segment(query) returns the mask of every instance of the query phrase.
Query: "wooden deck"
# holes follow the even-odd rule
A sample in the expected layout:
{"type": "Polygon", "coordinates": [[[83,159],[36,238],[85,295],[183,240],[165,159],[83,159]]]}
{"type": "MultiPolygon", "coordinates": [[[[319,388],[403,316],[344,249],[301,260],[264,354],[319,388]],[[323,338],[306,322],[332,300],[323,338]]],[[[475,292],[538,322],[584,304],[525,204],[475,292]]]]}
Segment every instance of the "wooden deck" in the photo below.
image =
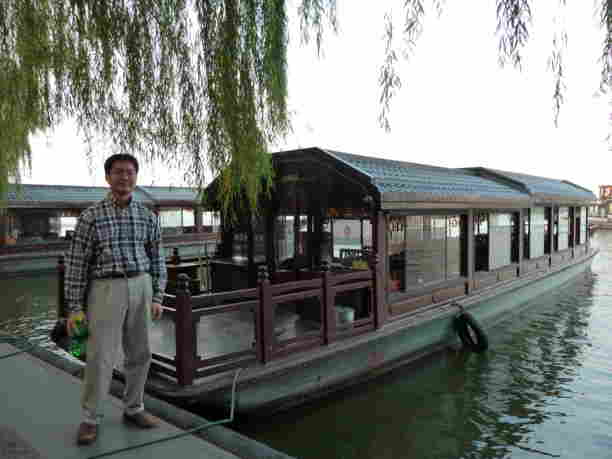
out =
{"type": "MultiPolygon", "coordinates": [[[[233,311],[200,317],[197,327],[197,354],[204,359],[220,357],[227,354],[249,351],[255,353],[256,327],[256,320],[254,311],[247,309],[233,311]]],[[[302,319],[292,305],[282,305],[276,309],[274,338],[279,342],[305,336],[322,331],[321,324],[314,321],[302,319]]],[[[160,320],[154,322],[151,334],[152,352],[172,357],[176,356],[176,338],[174,321],[167,315],[160,320]]],[[[118,369],[122,368],[121,362],[118,369]]]]}

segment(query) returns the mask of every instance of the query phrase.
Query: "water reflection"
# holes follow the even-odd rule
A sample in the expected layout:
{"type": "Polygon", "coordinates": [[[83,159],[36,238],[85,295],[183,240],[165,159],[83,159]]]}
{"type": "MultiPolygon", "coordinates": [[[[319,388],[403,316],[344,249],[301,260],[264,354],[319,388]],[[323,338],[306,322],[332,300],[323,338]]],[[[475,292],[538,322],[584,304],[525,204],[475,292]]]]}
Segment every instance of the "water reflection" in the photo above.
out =
{"type": "Polygon", "coordinates": [[[612,405],[608,387],[612,376],[612,351],[606,333],[610,319],[605,297],[612,295],[612,275],[608,268],[612,250],[612,234],[601,233],[596,242],[605,248],[593,264],[593,269],[562,288],[540,296],[490,331],[490,351],[483,355],[449,351],[408,368],[404,368],[374,382],[270,419],[243,422],[235,427],[247,434],[297,457],[353,458],[484,458],[581,457],[609,458],[612,441],[609,411],[612,405]]]}
{"type": "Polygon", "coordinates": [[[0,314],[0,331],[19,337],[28,339],[34,343],[46,348],[57,350],[57,346],[49,339],[49,333],[55,324],[57,315],[57,279],[53,274],[0,280],[0,291],[2,295],[0,314]]]}

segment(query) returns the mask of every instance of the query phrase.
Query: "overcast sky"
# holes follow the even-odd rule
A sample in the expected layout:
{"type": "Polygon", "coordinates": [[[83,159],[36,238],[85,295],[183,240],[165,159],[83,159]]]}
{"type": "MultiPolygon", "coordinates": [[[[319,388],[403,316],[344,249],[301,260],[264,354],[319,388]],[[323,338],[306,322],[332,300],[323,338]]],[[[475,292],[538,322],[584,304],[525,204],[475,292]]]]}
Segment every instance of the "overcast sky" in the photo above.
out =
{"type": "MultiPolygon", "coordinates": [[[[323,58],[317,58],[313,46],[300,47],[298,28],[290,27],[289,73],[290,109],[293,114],[294,132],[277,149],[317,146],[353,153],[451,167],[482,166],[570,180],[596,191],[598,185],[612,182],[612,166],[607,147],[609,106],[606,97],[596,97],[600,72],[598,60],[604,35],[599,26],[592,1],[569,2],[564,9],[558,10],[558,2],[538,2],[522,72],[498,66],[497,51],[495,1],[446,2],[442,16],[429,14],[415,53],[408,61],[401,60],[402,88],[391,103],[391,133],[384,132],[377,124],[379,109],[378,73],[383,57],[383,16],[392,6],[397,26],[401,26],[402,2],[339,1],[340,35],[326,34],[323,58]],[[553,75],[546,69],[553,36],[553,18],[557,10],[563,14],[558,20],[565,25],[569,39],[565,56],[566,91],[558,128],[554,128],[552,107],[553,75]]],[[[23,178],[25,183],[104,185],[102,162],[107,153],[101,148],[93,159],[93,171],[89,170],[84,147],[71,123],[65,123],[52,134],[33,138],[33,168],[31,176],[23,178]]],[[[144,167],[139,179],[141,184],[182,185],[179,173],[167,174],[162,167],[144,167]]],[[[397,29],[398,44],[402,37],[397,29]]]]}

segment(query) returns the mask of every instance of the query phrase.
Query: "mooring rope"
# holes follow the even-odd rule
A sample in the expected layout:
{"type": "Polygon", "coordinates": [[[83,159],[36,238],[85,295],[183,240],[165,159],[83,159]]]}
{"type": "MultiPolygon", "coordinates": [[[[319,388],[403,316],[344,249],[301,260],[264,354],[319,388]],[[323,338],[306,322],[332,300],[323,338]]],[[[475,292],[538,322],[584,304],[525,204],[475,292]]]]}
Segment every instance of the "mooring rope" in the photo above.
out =
{"type": "Polygon", "coordinates": [[[232,391],[230,411],[230,417],[222,420],[211,422],[186,430],[182,432],[157,439],[105,452],[88,457],[88,459],[96,459],[113,455],[123,452],[128,451],[179,438],[219,425],[232,422],[234,418],[235,402],[235,392],[239,374],[243,370],[240,367],[235,374],[232,386],[232,391]]]}

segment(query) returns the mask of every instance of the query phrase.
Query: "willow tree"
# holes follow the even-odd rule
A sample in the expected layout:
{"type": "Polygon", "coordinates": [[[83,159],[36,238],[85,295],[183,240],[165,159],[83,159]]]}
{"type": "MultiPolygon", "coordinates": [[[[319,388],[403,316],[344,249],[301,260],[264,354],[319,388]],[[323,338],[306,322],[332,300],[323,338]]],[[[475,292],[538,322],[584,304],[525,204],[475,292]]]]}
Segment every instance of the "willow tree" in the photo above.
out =
{"type": "MultiPolygon", "coordinates": [[[[0,5],[0,196],[5,191],[8,180],[30,161],[30,135],[53,127],[67,119],[74,119],[87,139],[106,138],[117,152],[132,152],[148,160],[161,160],[167,164],[179,164],[189,181],[200,186],[208,169],[218,176],[224,208],[231,209],[236,202],[254,209],[259,196],[270,186],[271,166],[267,147],[288,132],[287,89],[288,3],[284,0],[1,0],[0,5]]],[[[522,49],[528,39],[531,20],[530,0],[491,0],[496,2],[500,60],[520,66],[522,49]]],[[[325,29],[336,30],[336,0],[298,0],[297,9],[302,41],[313,41],[319,51],[325,29]]],[[[382,24],[388,40],[380,74],[380,124],[387,129],[390,100],[402,83],[395,66],[398,54],[394,45],[393,19],[389,13],[382,24]]],[[[441,13],[444,0],[402,0],[404,27],[400,33],[409,52],[413,48],[422,29],[422,20],[431,3],[441,13]]],[[[602,85],[608,87],[611,66],[612,0],[601,0],[601,21],[607,32],[602,55],[602,85]]],[[[562,49],[565,37],[563,32],[552,42],[551,67],[557,78],[553,95],[558,111],[563,97],[562,49]]]]}
{"type": "MultiPolygon", "coordinates": [[[[135,153],[148,160],[160,159],[167,164],[178,164],[192,183],[202,184],[206,169],[221,175],[222,194],[226,208],[232,202],[243,202],[253,207],[272,173],[266,146],[288,132],[287,91],[287,8],[284,0],[2,0],[0,10],[0,193],[6,190],[7,180],[29,161],[31,153],[29,139],[32,134],[51,128],[66,119],[74,119],[88,140],[103,137],[119,152],[135,153]]],[[[307,42],[313,35],[319,47],[325,24],[335,28],[335,0],[303,0],[299,8],[303,37],[307,42]]]]}

